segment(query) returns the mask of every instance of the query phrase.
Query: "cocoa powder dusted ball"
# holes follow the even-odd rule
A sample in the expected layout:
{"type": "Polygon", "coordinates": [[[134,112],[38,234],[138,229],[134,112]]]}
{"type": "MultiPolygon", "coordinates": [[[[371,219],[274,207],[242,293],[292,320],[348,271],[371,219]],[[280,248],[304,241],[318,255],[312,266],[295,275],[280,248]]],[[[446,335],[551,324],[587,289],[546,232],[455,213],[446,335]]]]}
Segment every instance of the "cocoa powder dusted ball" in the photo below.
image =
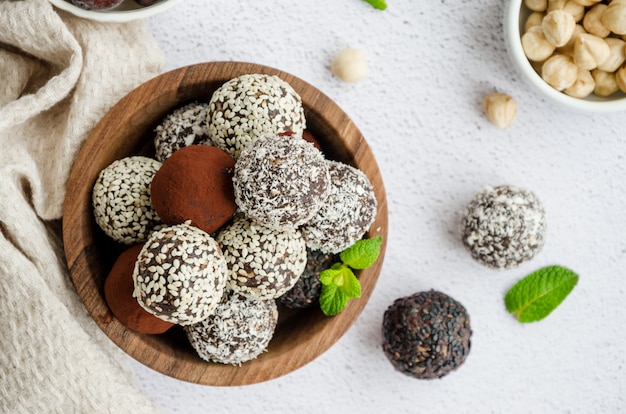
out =
{"type": "Polygon", "coordinates": [[[225,152],[215,147],[200,145],[192,145],[180,149],[165,161],[152,180],[151,187],[152,203],[156,212],[165,223],[170,225],[177,224],[190,220],[192,224],[210,234],[215,232],[225,224],[235,213],[237,208],[234,195],[232,178],[235,160],[225,152]]]}
{"type": "Polygon", "coordinates": [[[278,320],[278,314],[276,303],[272,300],[266,300],[254,299],[230,292],[217,307],[213,315],[195,324],[187,326],[184,329],[191,344],[201,358],[206,361],[234,365],[239,365],[255,358],[266,349],[273,336],[278,320]]]}
{"type": "Polygon", "coordinates": [[[176,324],[187,325],[195,323],[211,315],[225,292],[227,277],[226,262],[219,246],[213,238],[205,232],[187,223],[166,227],[152,233],[140,252],[133,272],[134,290],[133,295],[145,310],[162,319],[176,324]]]}
{"type": "Polygon", "coordinates": [[[240,209],[252,219],[265,226],[276,229],[293,229],[307,222],[322,206],[329,195],[331,179],[328,166],[322,154],[310,143],[304,140],[270,134],[261,137],[243,151],[236,163],[233,179],[235,200],[240,209]]]}
{"type": "Polygon", "coordinates": [[[256,223],[242,214],[237,214],[231,223],[221,230],[215,238],[222,248],[228,269],[228,285],[231,290],[246,296],[262,299],[275,299],[293,287],[306,266],[306,248],[303,237],[298,230],[274,230],[256,223]]]}
{"type": "Polygon", "coordinates": [[[154,176],[161,167],[161,163],[153,159],[142,156],[129,156],[113,162],[101,171],[94,185],[92,192],[92,202],[95,220],[99,227],[110,237],[117,242],[129,245],[144,242],[152,230],[163,224],[153,207],[151,200],[150,184],[154,176]]]}
{"type": "Polygon", "coordinates": [[[166,116],[155,129],[154,143],[155,145],[155,158],[159,161],[163,162],[168,158],[176,151],[190,145],[211,145],[212,143],[208,134],[208,103],[198,102],[192,102],[174,110],[166,116]]]}
{"type": "Polygon", "coordinates": [[[495,187],[488,187],[475,195],[466,208],[461,222],[462,242],[468,248],[473,258],[483,265],[497,269],[508,269],[516,267],[522,263],[531,259],[540,251],[544,244],[546,228],[546,221],[545,212],[542,204],[535,194],[530,191],[513,186],[504,185],[495,187]]]}
{"type": "Polygon", "coordinates": [[[121,253],[116,260],[105,281],[104,288],[105,299],[112,312],[123,325],[132,330],[140,333],[149,334],[159,334],[165,332],[175,324],[161,319],[143,309],[133,296],[134,287],[133,278],[133,272],[137,258],[143,245],[139,244],[131,247],[121,253]]]}
{"type": "Polygon", "coordinates": [[[365,174],[356,168],[337,161],[327,161],[331,180],[330,194],[315,215],[300,228],[309,248],[327,253],[339,253],[360,240],[367,231],[375,219],[377,210],[377,201],[371,183],[365,174]]]}
{"type": "Polygon", "coordinates": [[[433,290],[416,293],[407,297],[397,299],[384,313],[382,329],[383,333],[383,351],[396,370],[418,379],[431,379],[440,378],[455,370],[465,362],[470,350],[471,329],[469,316],[464,306],[446,294],[433,290]]]}
{"type": "Polygon", "coordinates": [[[261,136],[270,133],[286,133],[294,136],[300,137],[306,126],[304,111],[300,97],[287,82],[274,75],[256,74],[247,74],[232,79],[220,86],[213,94],[209,104],[209,135],[214,145],[222,149],[237,159],[244,148],[261,136]]]}

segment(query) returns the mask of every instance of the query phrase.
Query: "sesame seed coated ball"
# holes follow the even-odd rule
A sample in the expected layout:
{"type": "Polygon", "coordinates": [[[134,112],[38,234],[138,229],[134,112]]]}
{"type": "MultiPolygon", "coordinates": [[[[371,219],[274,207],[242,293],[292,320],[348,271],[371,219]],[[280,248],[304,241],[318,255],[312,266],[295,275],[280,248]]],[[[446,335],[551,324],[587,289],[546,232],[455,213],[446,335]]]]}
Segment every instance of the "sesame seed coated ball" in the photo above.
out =
{"type": "Polygon", "coordinates": [[[92,192],[92,201],[95,220],[104,233],[116,241],[128,245],[145,241],[150,232],[163,223],[152,207],[150,195],[150,182],[162,164],[151,158],[140,156],[130,156],[113,162],[101,171],[94,185],[92,192]]]}
{"type": "Polygon", "coordinates": [[[155,156],[157,160],[163,162],[168,158],[176,151],[184,147],[191,145],[210,145],[212,144],[208,134],[208,103],[193,102],[176,109],[165,116],[161,122],[155,129],[154,143],[156,152],[155,156]]]}
{"type": "Polygon", "coordinates": [[[231,290],[246,296],[262,299],[275,299],[293,287],[306,266],[306,248],[304,240],[299,230],[274,230],[256,223],[242,214],[237,214],[233,221],[219,232],[216,239],[223,251],[228,268],[228,286],[231,290]]]}
{"type": "Polygon", "coordinates": [[[363,172],[351,166],[335,161],[326,161],[328,165],[331,179],[330,194],[319,210],[301,229],[306,241],[307,247],[327,253],[339,253],[361,239],[375,219],[377,208],[377,201],[370,181],[363,172]]]}
{"type": "Polygon", "coordinates": [[[273,336],[278,320],[278,313],[275,301],[254,299],[230,292],[217,307],[214,314],[195,324],[187,326],[184,329],[191,344],[201,358],[205,361],[226,364],[237,365],[255,358],[265,350],[273,336]]]}
{"type": "Polygon", "coordinates": [[[463,364],[469,354],[471,331],[469,315],[463,305],[446,294],[433,290],[420,292],[407,297],[397,299],[384,313],[383,322],[383,351],[396,370],[418,379],[429,379],[440,378],[450,373],[463,364]]]}
{"type": "Polygon", "coordinates": [[[546,219],[544,209],[540,201],[533,192],[516,187],[504,185],[505,186],[489,187],[475,195],[466,208],[461,222],[462,240],[474,259],[486,266],[497,269],[508,269],[516,267],[522,263],[533,258],[544,246],[546,227],[546,219]]]}
{"type": "Polygon", "coordinates": [[[209,135],[214,145],[227,152],[237,160],[242,150],[259,137],[268,133],[286,133],[300,137],[306,126],[304,111],[300,97],[288,83],[276,76],[260,74],[247,74],[232,79],[225,83],[214,92],[209,103],[209,135]]]}
{"type": "Polygon", "coordinates": [[[211,315],[224,295],[227,277],[226,262],[219,246],[213,238],[205,232],[186,223],[162,228],[152,233],[140,252],[133,272],[134,290],[133,295],[145,310],[164,320],[181,325],[189,325],[200,321],[211,315]]]}
{"type": "Polygon", "coordinates": [[[244,150],[236,162],[233,180],[235,200],[239,208],[251,218],[264,226],[276,229],[293,229],[307,222],[321,207],[328,196],[330,189],[330,181],[329,168],[322,154],[310,143],[304,140],[270,134],[260,138],[244,150]]]}

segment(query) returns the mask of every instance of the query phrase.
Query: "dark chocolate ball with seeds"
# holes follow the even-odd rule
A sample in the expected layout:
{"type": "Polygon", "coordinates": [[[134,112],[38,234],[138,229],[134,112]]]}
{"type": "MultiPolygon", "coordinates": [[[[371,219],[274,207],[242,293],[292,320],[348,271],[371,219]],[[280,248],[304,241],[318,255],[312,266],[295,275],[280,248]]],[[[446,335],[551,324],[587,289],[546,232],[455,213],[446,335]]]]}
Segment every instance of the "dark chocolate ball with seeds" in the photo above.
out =
{"type": "Polygon", "coordinates": [[[383,321],[383,350],[395,369],[409,376],[419,379],[433,379],[445,376],[463,364],[469,354],[471,334],[470,318],[464,306],[446,294],[431,290],[398,299],[385,311],[383,321]]]}
{"type": "Polygon", "coordinates": [[[475,195],[466,208],[461,223],[462,239],[463,243],[469,250],[473,258],[483,265],[497,269],[508,269],[516,267],[522,263],[531,259],[542,249],[545,240],[546,226],[546,218],[544,209],[541,202],[533,192],[513,186],[504,185],[495,187],[488,187],[475,195]]]}
{"type": "Polygon", "coordinates": [[[318,302],[322,287],[320,280],[320,273],[329,268],[340,260],[338,254],[324,253],[318,250],[307,249],[307,261],[306,266],[301,276],[292,288],[284,294],[278,298],[278,303],[288,308],[293,309],[307,308],[318,302]]]}
{"type": "Polygon", "coordinates": [[[161,166],[160,162],[144,156],[129,156],[113,162],[101,171],[94,185],[92,192],[92,199],[95,221],[104,232],[115,241],[128,245],[144,242],[151,232],[163,224],[153,207],[151,200],[150,186],[152,179],[161,166]]]}
{"type": "Polygon", "coordinates": [[[301,98],[289,84],[277,76],[262,74],[246,74],[230,80],[218,88],[213,94],[210,101],[209,120],[209,134],[214,145],[227,152],[236,159],[244,148],[261,136],[270,133],[291,135],[295,139],[300,139],[306,124],[301,98]]]}
{"type": "Polygon", "coordinates": [[[199,322],[212,314],[226,291],[227,273],[226,261],[218,244],[209,234],[187,223],[183,223],[159,229],[152,233],[139,253],[133,274],[134,289],[133,295],[145,310],[162,319],[176,324],[187,325],[199,322]]]}
{"type": "Polygon", "coordinates": [[[229,291],[218,305],[213,315],[195,324],[187,326],[184,329],[191,344],[201,358],[206,361],[234,365],[239,365],[255,358],[266,349],[273,336],[278,320],[278,313],[276,304],[274,300],[263,300],[246,297],[229,291]]]}
{"type": "Polygon", "coordinates": [[[155,129],[154,143],[155,145],[155,158],[162,162],[168,158],[176,151],[184,147],[192,145],[212,145],[208,132],[208,103],[198,102],[192,102],[174,110],[165,117],[155,129]]]}

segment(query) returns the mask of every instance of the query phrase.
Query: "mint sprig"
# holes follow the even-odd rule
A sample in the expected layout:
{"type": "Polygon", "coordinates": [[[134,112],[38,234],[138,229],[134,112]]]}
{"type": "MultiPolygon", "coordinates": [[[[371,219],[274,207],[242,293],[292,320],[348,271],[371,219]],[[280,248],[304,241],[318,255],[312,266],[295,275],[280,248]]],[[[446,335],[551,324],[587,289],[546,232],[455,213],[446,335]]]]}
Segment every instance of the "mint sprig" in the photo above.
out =
{"type": "Polygon", "coordinates": [[[367,268],[374,264],[379,257],[382,240],[381,235],[374,238],[361,240],[340,253],[340,258],[343,263],[336,263],[329,269],[325,270],[320,273],[320,280],[322,287],[319,302],[323,313],[328,316],[333,316],[341,312],[347,305],[349,299],[361,297],[361,285],[353,270],[367,268]]]}
{"type": "Polygon", "coordinates": [[[369,4],[376,9],[381,10],[385,10],[387,7],[385,0],[363,0],[365,1],[369,4]]]}
{"type": "Polygon", "coordinates": [[[507,311],[517,317],[519,322],[525,323],[538,321],[548,316],[553,310],[557,308],[573,289],[578,282],[579,276],[571,270],[560,266],[549,266],[538,270],[530,274],[515,284],[508,292],[505,297],[505,303],[507,311]]]}

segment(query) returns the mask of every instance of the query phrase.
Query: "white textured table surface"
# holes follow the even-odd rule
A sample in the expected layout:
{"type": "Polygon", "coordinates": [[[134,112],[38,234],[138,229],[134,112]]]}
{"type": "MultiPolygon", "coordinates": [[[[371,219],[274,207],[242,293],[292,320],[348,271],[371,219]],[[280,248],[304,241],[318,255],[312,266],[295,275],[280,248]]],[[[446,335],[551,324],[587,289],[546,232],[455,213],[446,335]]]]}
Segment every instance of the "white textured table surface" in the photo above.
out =
{"type": "Polygon", "coordinates": [[[624,128],[626,113],[584,114],[553,106],[528,89],[514,71],[506,53],[502,29],[504,0],[388,0],[389,8],[381,13],[360,0],[242,0],[187,0],[166,13],[149,19],[148,25],[167,56],[167,69],[213,60],[237,60],[265,64],[293,74],[316,86],[340,105],[359,127],[376,155],[385,182],[389,206],[389,241],[384,267],[376,289],[359,320],[336,345],[312,363],[287,376],[257,385],[227,388],[197,386],[168,378],[134,363],[140,385],[168,413],[271,413],[284,412],[347,413],[439,412],[480,413],[612,413],[626,411],[626,320],[624,269],[626,265],[626,135],[624,128]],[[429,289],[441,290],[463,303],[470,313],[473,332],[471,352],[464,366],[441,380],[420,381],[395,372],[381,350],[381,327],[383,312],[396,298],[429,289]],[[488,185],[513,184],[535,191],[547,210],[548,232],[546,245],[537,257],[517,269],[497,272],[475,263],[461,244],[457,228],[461,211],[475,192],[488,185]],[[561,264],[579,272],[580,280],[573,292],[546,320],[524,326],[508,315],[503,304],[504,293],[520,278],[544,265],[561,264]],[[329,72],[333,55],[347,46],[363,50],[369,62],[369,77],[357,84],[342,83],[329,72]],[[518,116],[512,127],[503,131],[492,126],[482,114],[481,103],[486,94],[496,90],[511,93],[518,105],[518,116]]]}

